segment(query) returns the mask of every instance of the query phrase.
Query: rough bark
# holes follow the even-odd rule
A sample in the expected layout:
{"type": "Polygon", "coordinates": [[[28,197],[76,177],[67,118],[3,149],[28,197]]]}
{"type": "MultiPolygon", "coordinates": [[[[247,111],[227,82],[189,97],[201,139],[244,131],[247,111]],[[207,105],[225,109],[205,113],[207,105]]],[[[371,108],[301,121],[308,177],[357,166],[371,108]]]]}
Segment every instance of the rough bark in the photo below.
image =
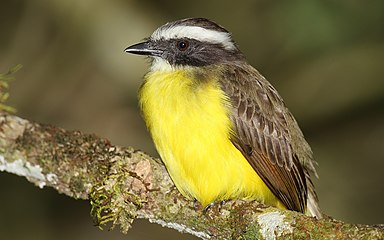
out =
{"type": "Polygon", "coordinates": [[[34,123],[6,113],[0,113],[0,170],[23,176],[40,188],[47,186],[76,199],[89,199],[92,207],[91,214],[98,225],[103,226],[107,224],[111,227],[119,226],[122,232],[127,232],[135,218],[143,218],[155,223],[206,239],[384,239],[384,225],[377,225],[373,226],[343,223],[329,217],[319,220],[291,211],[282,211],[271,207],[267,207],[256,202],[230,201],[223,204],[214,206],[205,213],[201,209],[197,209],[194,202],[186,200],[175,188],[160,160],[151,157],[141,152],[128,147],[113,146],[108,140],[102,139],[94,135],[83,134],[77,131],[68,131],[56,127],[34,123]]]}

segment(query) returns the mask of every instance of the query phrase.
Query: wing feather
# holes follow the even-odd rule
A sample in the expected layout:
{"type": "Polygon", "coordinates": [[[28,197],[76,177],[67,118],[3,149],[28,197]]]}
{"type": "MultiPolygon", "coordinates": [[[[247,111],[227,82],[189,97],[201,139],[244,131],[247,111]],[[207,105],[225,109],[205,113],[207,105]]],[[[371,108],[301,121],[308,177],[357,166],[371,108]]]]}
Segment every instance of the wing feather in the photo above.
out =
{"type": "Polygon", "coordinates": [[[232,108],[231,117],[234,132],[231,140],[236,147],[241,151],[250,164],[271,190],[281,201],[289,209],[302,212],[305,212],[307,200],[307,180],[308,170],[314,171],[312,160],[312,154],[309,147],[292,115],[285,106],[283,101],[274,88],[254,68],[249,65],[238,65],[233,64],[225,66],[220,82],[223,90],[229,96],[232,108]],[[298,157],[309,156],[309,159],[303,160],[298,157]]]}

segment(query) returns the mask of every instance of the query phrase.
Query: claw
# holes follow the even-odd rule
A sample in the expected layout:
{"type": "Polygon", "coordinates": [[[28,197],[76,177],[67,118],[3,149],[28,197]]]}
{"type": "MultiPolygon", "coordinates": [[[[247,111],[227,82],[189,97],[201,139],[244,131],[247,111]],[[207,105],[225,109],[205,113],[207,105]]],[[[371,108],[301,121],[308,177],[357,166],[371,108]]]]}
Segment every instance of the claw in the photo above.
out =
{"type": "MultiPolygon", "coordinates": [[[[213,206],[218,205],[218,211],[219,209],[219,212],[222,207],[227,201],[228,200],[222,200],[219,202],[213,202],[207,205],[203,210],[203,214],[205,215],[208,211],[208,210],[212,208],[213,206]]],[[[200,204],[198,200],[195,199],[194,202],[194,210],[197,211],[200,209],[202,205],[200,204]]]]}
{"type": "Polygon", "coordinates": [[[209,209],[215,205],[215,202],[213,202],[209,204],[204,208],[203,213],[205,215],[209,209]]]}

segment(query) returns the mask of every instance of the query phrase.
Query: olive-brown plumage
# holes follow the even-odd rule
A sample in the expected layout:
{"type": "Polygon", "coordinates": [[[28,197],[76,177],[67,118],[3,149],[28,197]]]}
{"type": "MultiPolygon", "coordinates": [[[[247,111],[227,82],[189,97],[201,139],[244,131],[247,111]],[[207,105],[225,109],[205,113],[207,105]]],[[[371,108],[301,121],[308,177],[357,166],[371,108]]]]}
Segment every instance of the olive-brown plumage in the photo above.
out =
{"type": "Polygon", "coordinates": [[[243,154],[250,164],[272,191],[289,209],[304,212],[307,204],[308,188],[313,188],[309,175],[309,172],[316,174],[312,158],[312,153],[297,123],[272,85],[256,70],[251,66],[247,64],[240,64],[232,63],[223,67],[224,71],[220,79],[221,85],[224,91],[231,98],[232,110],[231,117],[234,127],[234,132],[232,142],[243,154]]]}

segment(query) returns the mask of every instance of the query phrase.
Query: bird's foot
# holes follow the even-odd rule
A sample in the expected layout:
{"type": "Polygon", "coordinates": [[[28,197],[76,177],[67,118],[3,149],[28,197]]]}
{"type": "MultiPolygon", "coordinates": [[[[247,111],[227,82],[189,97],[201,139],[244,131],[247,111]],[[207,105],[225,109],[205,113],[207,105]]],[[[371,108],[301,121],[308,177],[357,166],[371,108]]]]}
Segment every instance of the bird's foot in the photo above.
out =
{"type": "Polygon", "coordinates": [[[205,215],[209,209],[210,209],[215,206],[218,206],[218,210],[220,213],[221,208],[226,202],[226,200],[223,200],[219,202],[213,202],[209,204],[204,208],[203,213],[205,215]]]}

